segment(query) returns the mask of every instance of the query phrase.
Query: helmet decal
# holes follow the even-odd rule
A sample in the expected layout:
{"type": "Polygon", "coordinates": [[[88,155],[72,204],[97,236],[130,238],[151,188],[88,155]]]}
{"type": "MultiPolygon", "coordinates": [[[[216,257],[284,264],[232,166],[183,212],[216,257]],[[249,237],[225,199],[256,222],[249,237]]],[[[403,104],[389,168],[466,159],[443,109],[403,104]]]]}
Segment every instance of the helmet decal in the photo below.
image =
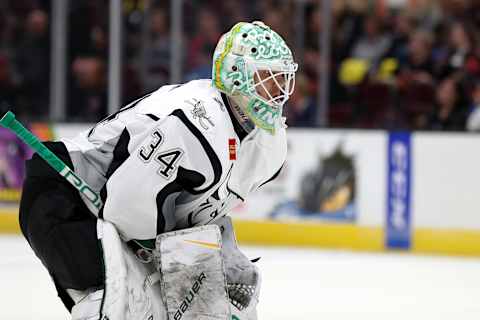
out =
{"type": "Polygon", "coordinates": [[[246,68],[244,59],[239,57],[235,60],[235,64],[232,68],[232,72],[227,73],[227,79],[230,79],[234,86],[232,92],[238,91],[242,92],[243,91],[248,92],[253,90],[249,88],[251,88],[253,84],[253,77],[248,76],[246,68]]]}
{"type": "Polygon", "coordinates": [[[251,120],[259,127],[273,133],[281,117],[282,107],[292,93],[294,85],[294,76],[298,66],[293,60],[293,54],[283,39],[275,32],[261,22],[246,23],[242,22],[237,24],[221,38],[215,50],[213,59],[212,82],[215,87],[226,94],[232,96],[242,96],[245,103],[242,107],[251,120]]]}
{"type": "Polygon", "coordinates": [[[291,56],[291,52],[290,50],[282,38],[276,33],[270,29],[265,29],[261,33],[257,28],[252,28],[246,33],[246,37],[242,35],[242,42],[246,45],[252,46],[250,55],[257,60],[266,60],[291,56]]]}
{"type": "Polygon", "coordinates": [[[214,62],[213,66],[215,72],[213,72],[215,84],[219,89],[226,89],[221,79],[221,73],[224,60],[227,55],[231,50],[233,43],[234,36],[239,32],[241,28],[244,23],[240,22],[235,25],[230,32],[224,35],[220,40],[217,48],[222,45],[222,41],[225,42],[223,51],[217,59],[214,58],[214,62]]]}

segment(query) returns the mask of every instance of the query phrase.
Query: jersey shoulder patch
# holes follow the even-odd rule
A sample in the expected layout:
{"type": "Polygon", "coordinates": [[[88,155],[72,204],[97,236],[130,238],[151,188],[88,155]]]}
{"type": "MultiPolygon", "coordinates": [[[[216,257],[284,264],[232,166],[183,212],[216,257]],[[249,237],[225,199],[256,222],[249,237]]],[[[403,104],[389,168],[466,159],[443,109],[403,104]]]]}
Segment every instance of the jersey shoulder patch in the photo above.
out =
{"type": "Polygon", "coordinates": [[[229,116],[221,99],[219,91],[212,87],[210,80],[197,80],[184,84],[185,88],[181,88],[184,92],[178,100],[177,104],[185,113],[189,119],[201,132],[215,134],[222,134],[229,116]]]}
{"type": "Polygon", "coordinates": [[[162,87],[153,93],[142,105],[137,111],[152,118],[162,119],[170,115],[176,110],[181,109],[192,123],[202,132],[210,132],[218,134],[218,129],[223,126],[228,119],[228,112],[221,98],[220,92],[212,86],[209,79],[191,81],[187,83],[178,85],[170,85],[162,87]]]}

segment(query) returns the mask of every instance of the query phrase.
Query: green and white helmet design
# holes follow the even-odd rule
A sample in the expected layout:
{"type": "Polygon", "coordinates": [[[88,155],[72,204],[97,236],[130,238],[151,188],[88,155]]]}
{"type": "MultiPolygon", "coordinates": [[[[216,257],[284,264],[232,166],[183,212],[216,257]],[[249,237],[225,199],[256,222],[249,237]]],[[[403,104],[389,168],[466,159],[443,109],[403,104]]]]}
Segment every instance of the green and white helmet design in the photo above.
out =
{"type": "Polygon", "coordinates": [[[293,92],[296,73],[298,66],[294,61],[292,53],[285,42],[281,37],[262,22],[256,21],[251,23],[239,22],[228,32],[221,37],[214,52],[212,76],[213,85],[227,95],[240,97],[243,102],[241,106],[255,125],[274,134],[282,112],[283,106],[293,92]]]}

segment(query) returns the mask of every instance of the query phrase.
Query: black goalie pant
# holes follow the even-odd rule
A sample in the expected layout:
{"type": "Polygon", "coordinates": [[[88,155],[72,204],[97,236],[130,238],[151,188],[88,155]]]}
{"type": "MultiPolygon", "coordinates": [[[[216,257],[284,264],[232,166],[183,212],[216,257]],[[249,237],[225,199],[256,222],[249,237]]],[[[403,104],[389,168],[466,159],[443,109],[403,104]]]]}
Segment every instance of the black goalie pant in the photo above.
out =
{"type": "MultiPolygon", "coordinates": [[[[69,312],[74,304],[66,292],[67,288],[82,290],[89,288],[103,286],[104,280],[103,265],[102,261],[103,257],[97,237],[95,216],[91,213],[83,202],[77,190],[72,186],[43,160],[35,153],[31,160],[26,161],[26,177],[24,182],[19,215],[21,230],[35,253],[49,272],[55,283],[59,295],[69,312]]],[[[52,151],[72,169],[73,166],[67,150],[62,142],[46,142],[47,147],[52,151]]]]}

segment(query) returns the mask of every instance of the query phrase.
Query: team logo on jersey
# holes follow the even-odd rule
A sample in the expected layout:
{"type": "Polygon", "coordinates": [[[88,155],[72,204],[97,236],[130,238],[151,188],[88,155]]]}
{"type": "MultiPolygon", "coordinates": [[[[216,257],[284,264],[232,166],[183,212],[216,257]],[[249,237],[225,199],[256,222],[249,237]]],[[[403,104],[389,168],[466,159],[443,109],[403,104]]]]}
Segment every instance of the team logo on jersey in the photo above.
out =
{"type": "Polygon", "coordinates": [[[223,216],[227,213],[242,201],[244,201],[243,198],[228,187],[228,182],[231,176],[233,165],[232,165],[225,179],[215,191],[203,202],[194,210],[188,214],[187,221],[189,228],[200,224],[204,225],[212,222],[223,216]]]}
{"type": "Polygon", "coordinates": [[[194,98],[190,101],[184,101],[189,104],[194,108],[191,111],[192,114],[194,119],[198,119],[200,124],[205,130],[209,129],[208,123],[212,126],[212,127],[216,125],[211,121],[209,116],[207,114],[203,101],[194,98]]]}

